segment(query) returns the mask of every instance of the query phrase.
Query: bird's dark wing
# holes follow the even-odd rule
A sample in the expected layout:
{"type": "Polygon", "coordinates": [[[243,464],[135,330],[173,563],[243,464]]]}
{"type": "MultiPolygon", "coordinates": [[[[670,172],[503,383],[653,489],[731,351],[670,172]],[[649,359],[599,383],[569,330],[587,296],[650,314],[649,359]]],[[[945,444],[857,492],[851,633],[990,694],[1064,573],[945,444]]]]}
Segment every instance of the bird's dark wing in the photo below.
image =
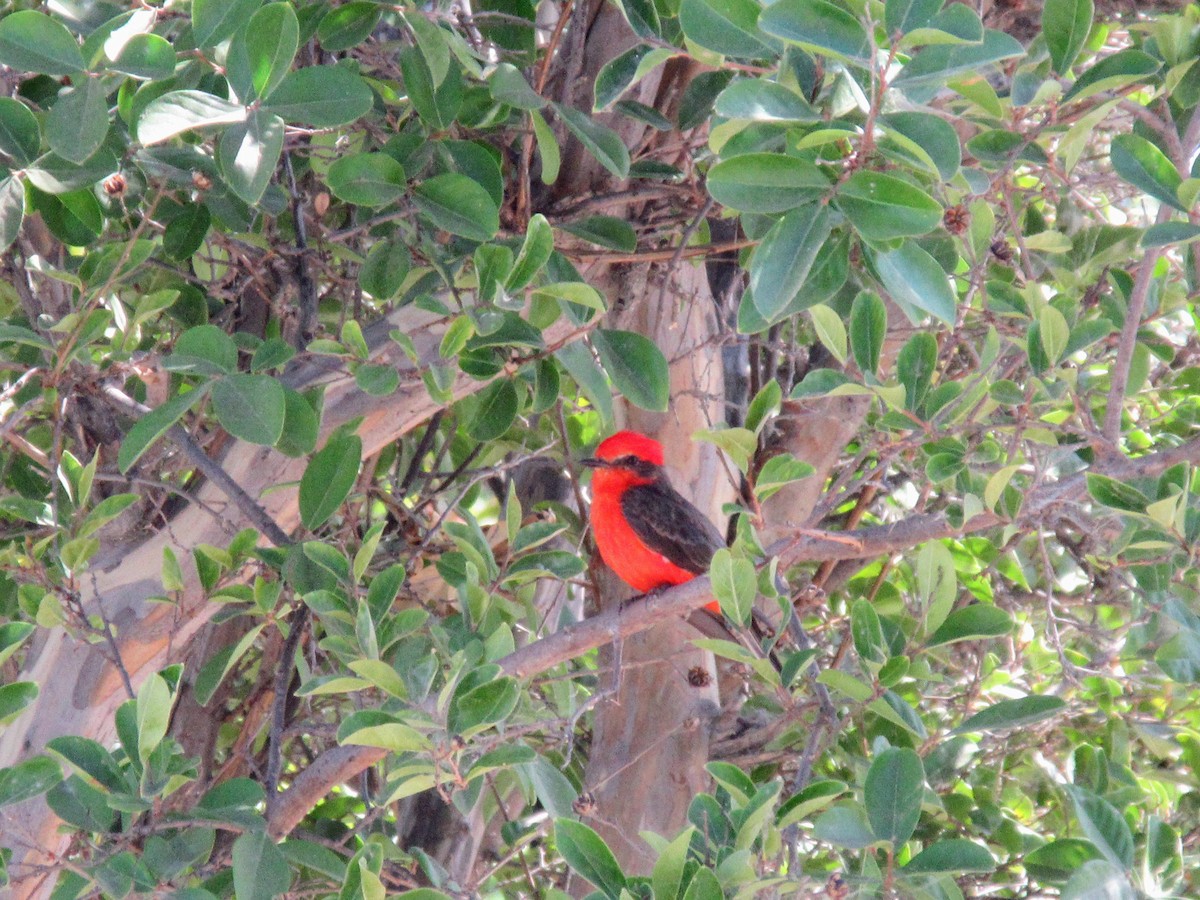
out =
{"type": "Polygon", "coordinates": [[[664,556],[676,566],[697,574],[705,574],[715,552],[726,546],[724,539],[713,523],[663,479],[659,478],[652,483],[633,486],[627,489],[621,497],[621,508],[632,529],[647,546],[664,556]]]}

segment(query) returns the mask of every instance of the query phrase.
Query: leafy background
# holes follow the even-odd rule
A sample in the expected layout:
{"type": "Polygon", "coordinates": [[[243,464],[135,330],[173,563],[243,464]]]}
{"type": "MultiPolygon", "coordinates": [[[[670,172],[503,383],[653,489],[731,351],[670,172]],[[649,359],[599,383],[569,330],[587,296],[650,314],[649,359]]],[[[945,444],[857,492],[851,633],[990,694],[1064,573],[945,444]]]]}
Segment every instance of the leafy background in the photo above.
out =
{"type": "Polygon", "coordinates": [[[20,896],[560,896],[724,897],[777,891],[842,896],[1192,896],[1197,891],[1200,617],[1193,553],[1200,527],[1196,471],[1200,8],[1062,0],[984,8],[938,0],[659,0],[394,4],[198,0],[130,9],[102,2],[10,3],[0,19],[0,235],[6,279],[0,286],[0,806],[5,884],[20,896]],[[673,437],[671,464],[696,502],[736,519],[710,578],[622,611],[604,574],[590,568],[577,459],[621,421],[673,437]],[[656,631],[716,594],[733,632],[656,631]],[[711,690],[721,707],[663,700],[666,681],[687,696],[711,690]],[[675,757],[632,753],[635,738],[675,757]],[[668,665],[647,677],[639,651],[668,665]]]}

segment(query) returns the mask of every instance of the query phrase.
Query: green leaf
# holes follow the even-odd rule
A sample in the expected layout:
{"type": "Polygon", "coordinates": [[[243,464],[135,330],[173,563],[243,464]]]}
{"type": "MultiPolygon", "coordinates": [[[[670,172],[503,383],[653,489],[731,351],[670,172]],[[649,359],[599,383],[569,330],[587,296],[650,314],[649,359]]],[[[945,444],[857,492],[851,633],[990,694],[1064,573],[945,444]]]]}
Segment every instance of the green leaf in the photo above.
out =
{"type": "Polygon", "coordinates": [[[555,352],[554,357],[570,375],[590,404],[596,409],[605,428],[609,428],[614,421],[612,395],[608,382],[593,355],[583,341],[576,341],[555,352]]]}
{"type": "Polygon", "coordinates": [[[782,389],[777,381],[767,381],[751,401],[747,408],[744,425],[747,430],[755,434],[759,433],[769,417],[778,413],[781,407],[782,395],[782,389]]]}
{"type": "Polygon", "coordinates": [[[597,245],[624,252],[633,252],[637,245],[637,238],[633,227],[625,220],[609,216],[593,216],[573,222],[563,223],[557,227],[567,232],[597,245]]]}
{"type": "Polygon", "coordinates": [[[1134,838],[1124,818],[1108,801],[1078,786],[1067,785],[1066,790],[1074,805],[1077,817],[1086,836],[1101,852],[1106,859],[1123,870],[1129,870],[1133,864],[1134,852],[1134,838]]]}
{"type": "Polygon", "coordinates": [[[826,206],[796,208],[786,214],[767,233],[752,257],[749,265],[751,290],[755,307],[768,324],[778,320],[801,289],[813,268],[819,252],[832,231],[832,215],[826,206]]]}
{"type": "Polygon", "coordinates": [[[268,186],[282,153],[285,130],[283,120],[275,115],[259,109],[251,113],[245,122],[233,125],[223,133],[219,147],[220,166],[226,182],[238,198],[251,205],[257,204],[268,186]]]}
{"type": "Polygon", "coordinates": [[[712,197],[724,206],[746,212],[767,213],[782,212],[816,200],[830,192],[830,182],[817,166],[809,161],[776,153],[751,153],[736,156],[718,163],[708,172],[707,187],[712,197]]]}
{"type": "Polygon", "coordinates": [[[937,88],[952,76],[966,72],[977,73],[988,65],[1010,58],[1025,55],[1025,49],[1018,40],[1003,32],[985,28],[982,41],[978,43],[933,45],[925,47],[913,56],[893,82],[894,87],[915,96],[927,96],[926,92],[937,88]]]}
{"type": "Polygon", "coordinates": [[[1082,100],[1102,91],[1118,89],[1127,85],[1147,80],[1159,70],[1162,64],[1158,59],[1138,49],[1126,48],[1102,59],[1079,76],[1063,96],[1062,103],[1082,100]]]}
{"type": "Polygon", "coordinates": [[[885,0],[884,23],[889,34],[899,33],[906,34],[912,30],[926,26],[930,21],[942,8],[944,0],[885,0]]]}
{"type": "Polygon", "coordinates": [[[46,138],[52,151],[67,160],[79,164],[91,157],[103,142],[109,127],[108,111],[105,88],[99,78],[82,77],[80,82],[63,92],[54,104],[46,118],[46,138]]]}
{"type": "Polygon", "coordinates": [[[1100,897],[1106,900],[1138,900],[1143,895],[1133,889],[1127,874],[1127,869],[1116,865],[1105,859],[1095,859],[1083,863],[1078,870],[1073,872],[1059,895],[1062,900],[1093,900],[1100,897]]]}
{"type": "Polygon", "coordinates": [[[884,342],[887,332],[887,317],[886,306],[876,293],[869,291],[860,291],[855,298],[851,309],[849,334],[851,347],[855,362],[864,374],[876,375],[884,342]]]}
{"type": "Polygon", "coordinates": [[[821,122],[821,113],[794,91],[777,82],[750,78],[735,78],[716,99],[714,108],[718,115],[727,118],[761,122],[821,122]]]}
{"type": "Polygon", "coordinates": [[[883,285],[893,299],[916,325],[921,317],[916,311],[928,313],[951,325],[955,322],[957,299],[946,274],[934,258],[915,242],[907,241],[895,249],[873,253],[872,258],[883,285]]]}
{"type": "Polygon", "coordinates": [[[433,177],[418,184],[413,191],[413,197],[419,208],[440,228],[451,233],[476,241],[488,241],[499,229],[499,212],[495,203],[485,188],[465,175],[448,173],[433,177]]]}
{"type": "Polygon", "coordinates": [[[262,7],[254,13],[244,32],[244,53],[254,97],[267,98],[289,73],[299,45],[299,22],[291,3],[273,2],[262,7]]]}
{"type": "Polygon", "coordinates": [[[11,767],[0,769],[0,807],[21,802],[44,793],[62,781],[63,777],[59,764],[49,756],[37,755],[24,760],[11,767]]]}
{"type": "Polygon", "coordinates": [[[286,859],[266,831],[251,831],[241,835],[234,841],[232,852],[233,884],[235,896],[240,900],[271,900],[287,891],[291,887],[292,873],[286,859]]]}
{"type": "MultiPolygon", "coordinates": [[[[186,260],[199,250],[210,229],[212,218],[208,208],[202,203],[189,203],[167,225],[164,231],[162,242],[164,253],[173,259],[181,261],[186,260]]],[[[178,299],[178,291],[174,296],[178,299]]]]}
{"type": "Polygon", "coordinates": [[[673,839],[660,853],[654,865],[651,877],[653,896],[657,898],[678,898],[688,856],[688,851],[695,832],[694,827],[689,826],[673,839]]]}
{"type": "Polygon", "coordinates": [[[381,17],[383,9],[379,4],[358,0],[330,10],[323,16],[318,26],[317,35],[323,49],[331,53],[350,49],[357,46],[369,37],[381,17]]]}
{"type": "Polygon", "coordinates": [[[818,840],[847,849],[863,849],[877,842],[864,809],[856,804],[843,803],[826,810],[819,815],[814,823],[813,836],[818,840]]]}
{"type": "Polygon", "coordinates": [[[877,755],[869,768],[864,785],[864,802],[873,833],[878,839],[891,842],[894,848],[910,839],[919,819],[924,791],[924,771],[920,757],[909,748],[888,748],[877,755]]]}
{"type": "Polygon", "coordinates": [[[737,467],[744,472],[748,469],[750,460],[758,445],[757,435],[746,428],[726,427],[717,429],[697,432],[693,435],[693,439],[714,444],[728,455],[737,467]]]}
{"type": "Polygon", "coordinates": [[[0,685],[0,723],[7,723],[18,715],[27,707],[35,701],[39,693],[39,686],[34,682],[18,681],[0,685]]]}
{"type": "Polygon", "coordinates": [[[771,457],[758,472],[754,482],[755,494],[761,503],[788,484],[795,482],[811,475],[814,471],[813,467],[807,463],[797,459],[790,453],[785,452],[771,457]]]}
{"type": "Polygon", "coordinates": [[[1113,138],[1111,146],[1111,160],[1114,169],[1122,179],[1169,206],[1186,213],[1187,209],[1178,200],[1177,191],[1182,181],[1181,175],[1162,151],[1149,141],[1135,134],[1122,134],[1113,138]]]}
{"type": "Polygon", "coordinates": [[[373,92],[359,75],[342,66],[328,65],[309,67],[290,72],[262,106],[287,121],[319,128],[328,128],[350,124],[368,112],[373,105],[373,92]]]}
{"type": "Polygon", "coordinates": [[[1179,632],[1160,646],[1154,656],[1155,663],[1174,681],[1183,684],[1200,684],[1200,634],[1190,629],[1186,629],[1179,632]]]}
{"type": "Polygon", "coordinates": [[[1155,224],[1146,229],[1141,240],[1141,246],[1145,248],[1161,247],[1181,243],[1188,243],[1200,237],[1200,226],[1188,222],[1170,221],[1155,224]]]}
{"type": "Polygon", "coordinates": [[[359,273],[360,284],[367,293],[379,300],[391,299],[399,290],[407,276],[411,265],[408,247],[403,242],[391,239],[385,239],[379,241],[372,246],[359,273]]]}
{"type": "Polygon", "coordinates": [[[840,364],[844,364],[847,358],[847,335],[845,326],[840,315],[829,307],[822,304],[818,304],[811,307],[808,311],[812,319],[816,334],[821,344],[836,360],[840,364]]]}
{"type": "Polygon", "coordinates": [[[72,75],[85,69],[85,63],[77,42],[64,25],[54,18],[32,10],[19,10],[4,17],[0,22],[0,62],[17,71],[56,76],[72,75]]]}
{"type": "Polygon", "coordinates": [[[774,51],[758,27],[760,6],[751,0],[682,0],[679,6],[679,24],[687,38],[700,46],[719,54],[742,58],[755,58],[773,56],[774,51]]]}
{"type": "Polygon", "coordinates": [[[435,79],[420,46],[411,46],[403,49],[400,54],[401,71],[409,100],[421,120],[432,130],[446,130],[452,125],[462,103],[461,71],[457,68],[449,69],[445,78],[440,81],[435,79]]]}
{"type": "Polygon", "coordinates": [[[143,80],[162,80],[172,76],[177,60],[175,51],[171,43],[161,36],[153,33],[140,33],[132,35],[109,65],[109,69],[143,80]]]}
{"type": "Polygon", "coordinates": [[[830,54],[861,65],[870,61],[870,43],[865,29],[860,21],[844,9],[826,0],[779,0],[766,8],[759,17],[759,27],[765,32],[811,51],[830,54]]]}
{"type": "Polygon", "coordinates": [[[959,734],[975,731],[994,731],[1025,726],[1057,715],[1067,705],[1061,698],[1045,695],[1032,695],[1026,697],[1000,701],[972,715],[950,733],[959,734]]]}
{"type": "Polygon", "coordinates": [[[879,617],[871,603],[867,599],[859,598],[851,606],[851,631],[856,651],[861,660],[881,664],[887,660],[888,650],[879,617]]]}
{"type": "Polygon", "coordinates": [[[468,425],[467,430],[471,437],[480,442],[492,441],[504,434],[513,425],[520,405],[515,385],[510,379],[500,378],[488,385],[480,394],[478,406],[468,425]]]}
{"type": "Polygon", "coordinates": [[[324,448],[315,454],[306,468],[299,487],[299,505],[302,522],[307,529],[314,530],[328,520],[348,496],[356,481],[362,454],[362,442],[358,436],[338,433],[331,437],[324,448]]]}
{"type": "Polygon", "coordinates": [[[1066,74],[1086,42],[1092,27],[1094,8],[1093,0],[1047,0],[1043,6],[1041,26],[1054,71],[1060,75],[1066,74]]]}
{"type": "Polygon", "coordinates": [[[1149,503],[1149,499],[1135,487],[1107,476],[1094,473],[1087,473],[1086,478],[1088,492],[1093,499],[1107,507],[1127,512],[1144,513],[1149,503]]]}
{"type": "Polygon", "coordinates": [[[386,153],[374,152],[340,157],[329,168],[327,180],[334,195],[347,202],[370,207],[386,205],[401,197],[406,189],[405,174],[403,167],[386,153]]]}
{"type": "Polygon", "coordinates": [[[505,290],[511,293],[521,289],[531,282],[546,264],[554,250],[554,241],[553,232],[547,220],[540,212],[530,218],[522,248],[505,280],[505,290]]]}
{"type": "Polygon", "coordinates": [[[278,380],[266,375],[237,373],[216,380],[212,389],[213,409],[222,427],[235,437],[252,443],[271,446],[281,437],[285,415],[285,402],[284,389],[278,380]]]}
{"type": "Polygon", "coordinates": [[[136,715],[139,757],[144,765],[155,749],[166,735],[173,701],[171,690],[162,676],[154,672],[142,685],[138,692],[136,703],[136,715]]]}
{"type": "Polygon", "coordinates": [[[520,690],[515,678],[501,677],[475,686],[455,696],[449,711],[447,726],[452,733],[460,733],[502,721],[514,710],[520,697],[520,690]]]}
{"type": "Polygon", "coordinates": [[[595,80],[594,89],[595,99],[592,112],[598,112],[607,108],[617,100],[627,89],[640,80],[654,68],[672,57],[672,51],[662,48],[655,48],[645,44],[638,44],[611,59],[602,67],[595,80]]]}
{"type": "Polygon", "coordinates": [[[1089,841],[1076,838],[1064,838],[1051,841],[1030,851],[1025,857],[1024,864],[1031,876],[1043,881],[1060,882],[1065,881],[1087,861],[1101,858],[1101,852],[1089,841]]]}
{"type": "Polygon", "coordinates": [[[1062,313],[1055,307],[1047,305],[1040,310],[1038,318],[1041,343],[1049,363],[1053,365],[1060,361],[1070,339],[1070,327],[1062,313]]]}
{"type": "Polygon", "coordinates": [[[553,184],[557,179],[560,170],[561,158],[559,147],[553,131],[548,125],[542,115],[536,111],[530,111],[529,115],[537,143],[542,164],[541,180],[545,185],[553,184]]]}
{"type": "Polygon", "coordinates": [[[723,613],[730,621],[743,625],[749,621],[757,591],[757,575],[753,563],[748,559],[736,557],[726,548],[720,548],[713,557],[709,571],[713,592],[723,613]]]}
{"type": "Polygon", "coordinates": [[[987,848],[969,840],[963,839],[946,839],[930,844],[902,867],[905,872],[948,872],[952,873],[967,872],[990,872],[996,869],[996,861],[987,848]]]}
{"type": "Polygon", "coordinates": [[[886,130],[885,141],[889,137],[907,151],[906,155],[925,163],[920,157],[918,151],[924,154],[932,163],[943,180],[948,181],[954,177],[960,168],[962,153],[960,140],[952,125],[944,119],[930,113],[915,111],[904,111],[883,115],[880,120],[886,130]],[[901,136],[915,145],[916,150],[912,150],[897,137],[901,136]]]}
{"type": "Polygon", "coordinates": [[[612,852],[597,833],[583,823],[561,818],[555,821],[554,832],[555,845],[570,868],[601,890],[611,900],[617,900],[626,886],[626,878],[612,852]]]}
{"type": "Polygon", "coordinates": [[[216,653],[206,662],[197,675],[193,688],[196,700],[202,706],[206,706],[225,677],[248,651],[264,628],[265,624],[259,624],[250,629],[236,644],[225,647],[216,653]]]}
{"type": "Polygon", "coordinates": [[[647,410],[665,412],[668,408],[670,383],[668,363],[662,352],[649,338],[633,332],[598,328],[592,335],[591,339],[602,364],[618,390],[633,404],[647,410]]]}
{"type": "Polygon", "coordinates": [[[834,202],[845,214],[860,234],[869,241],[887,241],[897,238],[922,235],[936,228],[942,221],[943,209],[935,200],[919,188],[899,178],[874,171],[859,170],[835,194],[834,202]]]}
{"type": "Polygon", "coordinates": [[[27,106],[19,101],[8,97],[0,97],[0,152],[7,154],[20,166],[29,165],[39,154],[41,139],[38,120],[27,106]]]}
{"type": "Polygon", "coordinates": [[[192,0],[191,9],[193,38],[197,47],[210,47],[219,44],[247,26],[252,16],[260,4],[260,0],[192,0]]]}
{"type": "Polygon", "coordinates": [[[1012,620],[1006,612],[990,604],[978,603],[953,611],[949,614],[939,628],[926,640],[926,646],[931,647],[964,640],[973,640],[1003,636],[1009,633],[1013,626],[1012,620]]]}
{"type": "Polygon", "coordinates": [[[625,178],[629,175],[630,159],[628,150],[618,134],[577,109],[560,104],[555,104],[555,109],[566,126],[580,141],[591,155],[606,169],[618,178],[625,178]]]}
{"type": "Polygon", "coordinates": [[[161,437],[208,392],[208,385],[202,385],[197,388],[184,394],[174,397],[142,416],[132,427],[122,441],[118,455],[118,468],[123,474],[127,473],[148,448],[161,437]]]}
{"type": "Polygon", "coordinates": [[[169,92],[151,101],[146,107],[137,121],[138,141],[147,146],[162,142],[188,130],[241,123],[246,119],[247,111],[244,107],[202,91],[194,90],[181,90],[169,92]]]}
{"type": "Polygon", "coordinates": [[[509,106],[524,110],[536,110],[545,106],[548,102],[533,90],[519,69],[507,62],[501,62],[488,79],[488,84],[494,99],[509,106]]]}

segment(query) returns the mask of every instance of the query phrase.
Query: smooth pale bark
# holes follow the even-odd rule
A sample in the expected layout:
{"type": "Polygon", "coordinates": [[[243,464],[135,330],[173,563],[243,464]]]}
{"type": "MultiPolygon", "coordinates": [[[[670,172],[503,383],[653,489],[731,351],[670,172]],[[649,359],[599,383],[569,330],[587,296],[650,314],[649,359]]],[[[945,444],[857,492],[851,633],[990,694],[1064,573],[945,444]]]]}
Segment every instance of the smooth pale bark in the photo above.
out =
{"type": "MultiPolygon", "coordinates": [[[[114,626],[121,660],[136,690],[147,676],[182,658],[187,643],[206,625],[218,607],[205,601],[190,554],[199,544],[225,545],[249,521],[212,483],[200,488],[198,502],[185,507],[164,529],[138,545],[111,548],[98,557],[82,581],[83,604],[89,612],[102,612],[114,626]],[[147,600],[163,593],[160,575],[164,548],[170,548],[181,563],[187,584],[176,606],[147,600]],[[214,518],[204,507],[220,511],[214,518]]],[[[357,389],[353,375],[326,363],[300,368],[290,380],[297,387],[326,386],[320,445],[333,429],[359,416],[365,457],[425,422],[441,405],[429,397],[419,373],[438,358],[438,347],[449,319],[410,306],[399,310],[370,329],[374,362],[396,366],[402,375],[399,389],[387,397],[372,397],[357,389]],[[387,333],[395,328],[411,337],[420,363],[414,365],[387,333]]],[[[40,685],[39,699],[0,733],[0,767],[8,766],[39,752],[51,738],[63,735],[82,735],[106,744],[114,737],[114,710],[127,699],[119,673],[101,648],[79,641],[60,628],[46,631],[31,651],[21,678],[40,685]]],[[[299,527],[298,484],[308,459],[291,459],[269,448],[231,441],[219,464],[289,534],[299,527]]],[[[0,809],[0,843],[15,851],[9,866],[14,897],[44,896],[53,883],[18,879],[65,849],[67,837],[56,833],[58,820],[40,799],[0,809]]],[[[451,390],[456,400],[479,390],[484,384],[459,373],[451,390]]],[[[574,337],[572,327],[560,320],[545,333],[551,348],[574,337]]]]}

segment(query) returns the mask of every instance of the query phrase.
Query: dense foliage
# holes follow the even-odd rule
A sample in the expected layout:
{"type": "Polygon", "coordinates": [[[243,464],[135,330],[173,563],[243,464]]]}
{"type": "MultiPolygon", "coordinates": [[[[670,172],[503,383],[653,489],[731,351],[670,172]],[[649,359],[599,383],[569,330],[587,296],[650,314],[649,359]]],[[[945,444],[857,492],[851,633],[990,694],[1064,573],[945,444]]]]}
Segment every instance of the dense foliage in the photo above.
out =
{"type": "Polygon", "coordinates": [[[606,897],[706,898],[771,892],[875,897],[1194,896],[1200,889],[1200,583],[1192,561],[1200,529],[1196,289],[1200,286],[1200,7],[1122,17],[1087,0],[1047,0],[1038,22],[941,0],[629,0],[404,4],[213,0],[141,5],[10,3],[0,22],[0,246],[0,718],[0,833],[7,886],[23,895],[208,897],[556,895],[572,870],[606,897]],[[561,630],[594,593],[577,460],[619,421],[623,403],[665,412],[683,395],[656,340],[617,319],[636,303],[669,305],[678,321],[712,306],[725,356],[728,416],[695,436],[720,448],[738,490],[736,540],[714,562],[711,585],[739,639],[701,639],[744,680],[736,736],[714,741],[708,791],[692,796],[682,832],[647,837],[658,862],[647,872],[610,852],[589,822],[589,720],[610,678],[595,647],[644,626],[612,612],[592,638],[561,630]],[[824,469],[787,442],[778,415],[848,397],[854,437],[824,469]],[[770,504],[807,479],[826,479],[814,513],[779,540],[770,504]],[[707,267],[708,295],[684,296],[669,276],[707,267]],[[657,273],[637,297],[617,296],[614,272],[657,273]],[[475,829],[457,859],[446,842],[463,821],[475,829]],[[559,480],[550,496],[528,488],[529,471],[559,480]],[[750,637],[754,604],[774,627],[750,637]]]}

